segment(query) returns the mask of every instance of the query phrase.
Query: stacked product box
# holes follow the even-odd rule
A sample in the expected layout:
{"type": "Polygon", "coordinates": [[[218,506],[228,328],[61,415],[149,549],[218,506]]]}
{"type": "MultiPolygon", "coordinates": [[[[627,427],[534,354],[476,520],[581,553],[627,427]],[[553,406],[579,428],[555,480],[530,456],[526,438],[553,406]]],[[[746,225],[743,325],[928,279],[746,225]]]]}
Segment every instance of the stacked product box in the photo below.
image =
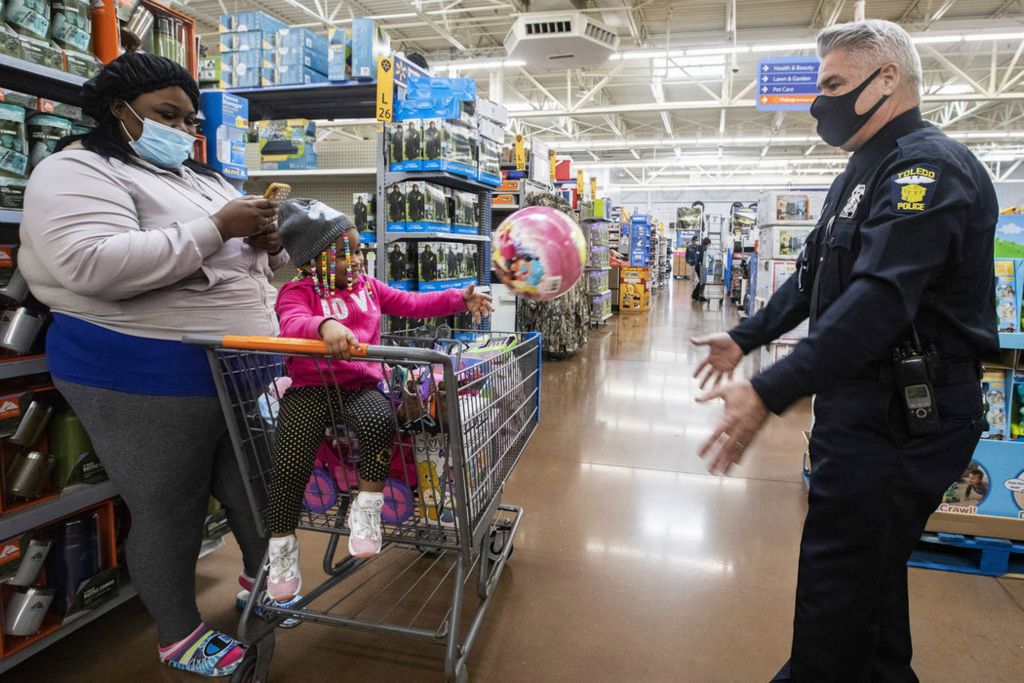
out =
{"type": "Polygon", "coordinates": [[[391,186],[386,194],[388,205],[388,232],[451,232],[448,202],[448,192],[445,188],[423,181],[408,181],[391,186]]]}
{"type": "Polygon", "coordinates": [[[501,149],[505,138],[505,128],[508,122],[508,113],[505,108],[484,98],[478,98],[475,105],[479,135],[478,166],[478,179],[483,183],[494,186],[499,186],[502,181],[500,166],[501,149]]]}
{"type": "Polygon", "coordinates": [[[303,119],[266,120],[258,123],[261,169],[266,170],[308,170],[317,168],[316,133],[316,125],[314,121],[303,119]]]}
{"type": "Polygon", "coordinates": [[[330,31],[328,42],[328,76],[330,81],[339,82],[351,80],[352,76],[352,53],[351,36],[345,28],[335,28],[330,31]]]}
{"type": "Polygon", "coordinates": [[[327,82],[329,67],[328,41],[327,37],[299,28],[289,28],[277,32],[274,37],[272,81],[274,85],[295,85],[327,82]]]}
{"type": "Polygon", "coordinates": [[[285,24],[262,12],[242,12],[220,16],[219,24],[220,34],[218,38],[221,66],[221,86],[225,88],[256,88],[273,84],[274,72],[274,41],[276,32],[288,29],[285,24]]]}
{"type": "MultiPolygon", "coordinates": [[[[377,22],[371,19],[363,18],[354,18],[352,24],[350,55],[350,64],[349,74],[352,79],[365,80],[376,78],[378,57],[389,55],[391,51],[390,38],[377,22]]],[[[332,80],[346,80],[344,79],[335,79],[332,72],[332,80]]]]}
{"type": "Polygon", "coordinates": [[[376,194],[372,192],[353,193],[353,222],[360,234],[361,241],[365,244],[372,244],[377,242],[376,194]]]}
{"type": "Polygon", "coordinates": [[[479,201],[478,195],[474,193],[455,190],[451,192],[451,229],[453,233],[475,235],[479,230],[479,222],[477,217],[479,201]]]}
{"type": "Polygon", "coordinates": [[[204,115],[202,130],[207,142],[207,164],[226,177],[243,181],[248,178],[248,169],[246,165],[246,145],[248,137],[248,124],[249,112],[247,100],[225,92],[204,92],[201,96],[201,109],[204,115]]]}
{"type": "Polygon", "coordinates": [[[452,242],[419,242],[417,256],[419,281],[418,286],[419,291],[436,291],[455,288],[464,288],[476,282],[476,266],[478,255],[478,245],[452,242]]]}
{"type": "Polygon", "coordinates": [[[387,146],[390,170],[396,172],[429,171],[448,172],[476,180],[478,176],[477,155],[478,140],[477,119],[473,112],[476,95],[475,83],[468,79],[454,79],[414,76],[409,79],[409,86],[406,98],[397,102],[395,109],[395,120],[387,131],[387,146]]]}
{"type": "Polygon", "coordinates": [[[386,271],[385,278],[390,287],[408,291],[416,290],[417,281],[417,252],[415,242],[394,242],[388,249],[386,260],[386,271]]]}

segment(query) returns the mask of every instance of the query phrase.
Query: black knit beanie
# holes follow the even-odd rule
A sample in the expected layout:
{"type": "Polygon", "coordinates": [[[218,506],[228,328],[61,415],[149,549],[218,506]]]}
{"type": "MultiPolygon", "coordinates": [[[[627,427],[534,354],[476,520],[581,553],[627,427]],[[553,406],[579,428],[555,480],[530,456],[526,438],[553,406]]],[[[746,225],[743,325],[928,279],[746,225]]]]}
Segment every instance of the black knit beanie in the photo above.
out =
{"type": "Polygon", "coordinates": [[[185,68],[170,59],[142,52],[127,52],[106,65],[98,74],[83,85],[81,106],[84,112],[99,122],[110,115],[110,107],[113,99],[122,99],[129,102],[142,94],[170,87],[178,86],[187,94],[197,111],[199,107],[199,89],[195,80],[185,68]]]}

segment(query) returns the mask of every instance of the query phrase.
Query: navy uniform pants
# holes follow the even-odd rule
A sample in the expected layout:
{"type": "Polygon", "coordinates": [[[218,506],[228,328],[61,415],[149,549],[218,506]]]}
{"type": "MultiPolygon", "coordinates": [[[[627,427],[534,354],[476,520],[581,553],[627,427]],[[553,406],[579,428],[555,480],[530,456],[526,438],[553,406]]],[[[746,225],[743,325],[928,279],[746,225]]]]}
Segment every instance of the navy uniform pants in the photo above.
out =
{"type": "Polygon", "coordinates": [[[822,683],[901,682],[918,680],[911,667],[912,650],[907,589],[907,562],[930,516],[940,502],[943,493],[968,465],[983,429],[981,389],[977,382],[935,388],[942,425],[939,434],[909,438],[902,406],[893,387],[871,382],[847,382],[815,398],[815,421],[810,447],[812,466],[808,511],[801,544],[791,659],[774,680],[822,683]]]}

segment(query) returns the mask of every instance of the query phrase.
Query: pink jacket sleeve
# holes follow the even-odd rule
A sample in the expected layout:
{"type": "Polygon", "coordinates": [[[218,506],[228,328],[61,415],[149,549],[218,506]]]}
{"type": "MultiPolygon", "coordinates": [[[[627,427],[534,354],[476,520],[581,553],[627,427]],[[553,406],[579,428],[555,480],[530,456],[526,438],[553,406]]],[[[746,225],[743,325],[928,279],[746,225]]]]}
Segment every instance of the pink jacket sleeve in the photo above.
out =
{"type": "Polygon", "coordinates": [[[275,308],[280,324],[280,336],[290,338],[321,339],[319,328],[326,318],[319,307],[315,308],[316,300],[307,284],[303,282],[293,282],[287,284],[279,291],[275,308]]]}
{"type": "Polygon", "coordinates": [[[463,290],[455,289],[437,292],[419,293],[410,292],[394,289],[382,282],[374,280],[373,284],[378,294],[382,314],[395,315],[411,318],[427,318],[448,316],[465,311],[465,303],[462,296],[463,290]]]}

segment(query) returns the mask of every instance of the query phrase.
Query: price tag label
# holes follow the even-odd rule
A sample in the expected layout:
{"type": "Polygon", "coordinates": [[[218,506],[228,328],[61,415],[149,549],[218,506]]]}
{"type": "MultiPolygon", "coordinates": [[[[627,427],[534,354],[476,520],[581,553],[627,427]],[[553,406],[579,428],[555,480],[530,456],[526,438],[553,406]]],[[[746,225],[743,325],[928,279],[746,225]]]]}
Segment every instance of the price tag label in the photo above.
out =
{"type": "Polygon", "coordinates": [[[382,56],[378,58],[377,79],[377,90],[376,119],[382,122],[389,123],[393,121],[394,97],[394,63],[391,57],[382,56]]]}
{"type": "Polygon", "coordinates": [[[521,133],[520,133],[515,136],[515,155],[516,171],[526,171],[526,165],[525,136],[521,133]]]}
{"type": "Polygon", "coordinates": [[[557,156],[556,151],[552,149],[549,153],[550,171],[550,179],[553,183],[556,179],[557,173],[557,156]]]}
{"type": "Polygon", "coordinates": [[[583,170],[578,170],[577,173],[576,183],[576,187],[577,195],[582,199],[584,192],[584,174],[583,170]]]}

